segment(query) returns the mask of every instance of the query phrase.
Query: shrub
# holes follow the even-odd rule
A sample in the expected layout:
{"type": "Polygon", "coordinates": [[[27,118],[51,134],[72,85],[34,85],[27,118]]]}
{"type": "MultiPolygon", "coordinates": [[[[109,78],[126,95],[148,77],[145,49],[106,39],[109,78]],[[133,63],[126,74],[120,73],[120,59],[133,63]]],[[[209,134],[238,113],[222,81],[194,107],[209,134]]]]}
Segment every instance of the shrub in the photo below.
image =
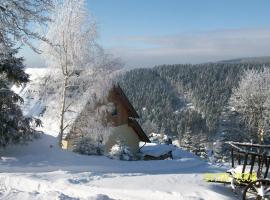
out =
{"type": "Polygon", "coordinates": [[[103,155],[104,153],[104,145],[99,142],[97,142],[90,138],[81,138],[76,144],[74,148],[74,151],[80,153],[80,154],[91,155],[103,155]]]}
{"type": "Polygon", "coordinates": [[[108,156],[113,159],[125,160],[127,161],[134,160],[135,158],[129,147],[126,145],[121,141],[117,141],[115,145],[113,145],[110,151],[108,156]]]}

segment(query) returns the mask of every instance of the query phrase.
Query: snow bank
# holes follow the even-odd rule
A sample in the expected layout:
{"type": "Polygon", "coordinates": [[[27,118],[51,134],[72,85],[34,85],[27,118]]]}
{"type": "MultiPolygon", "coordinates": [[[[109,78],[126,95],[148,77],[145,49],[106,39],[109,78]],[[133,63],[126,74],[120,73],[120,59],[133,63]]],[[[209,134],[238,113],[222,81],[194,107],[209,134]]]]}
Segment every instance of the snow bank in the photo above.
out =
{"type": "Polygon", "coordinates": [[[51,136],[55,134],[51,133],[49,135],[45,134],[39,139],[35,140],[27,145],[12,145],[0,150],[1,159],[0,162],[0,168],[1,172],[9,172],[13,171],[22,172],[45,172],[57,170],[63,170],[79,172],[85,171],[89,171],[101,173],[148,173],[152,174],[161,173],[166,173],[183,172],[190,169],[190,167],[207,167],[206,162],[196,157],[188,157],[188,161],[183,157],[177,160],[171,160],[167,161],[163,160],[156,161],[154,166],[152,162],[142,161],[125,161],[113,160],[103,156],[89,156],[77,154],[69,151],[63,150],[58,147],[58,138],[51,136]]]}
{"type": "Polygon", "coordinates": [[[103,156],[84,156],[60,149],[57,144],[57,138],[51,135],[55,135],[51,132],[50,135],[43,135],[41,138],[23,146],[19,145],[12,145],[0,151],[1,158],[0,163],[0,199],[8,199],[13,200],[18,199],[31,200],[38,199],[43,200],[47,199],[64,200],[69,199],[92,200],[109,200],[113,199],[136,200],[147,200],[151,199],[160,200],[202,199],[213,200],[219,199],[223,200],[235,198],[230,189],[221,185],[217,185],[206,183],[203,179],[203,173],[221,172],[220,170],[207,164],[207,163],[197,157],[178,149],[175,153],[178,153],[179,159],[175,160],[139,161],[125,161],[113,160],[103,156]]]}

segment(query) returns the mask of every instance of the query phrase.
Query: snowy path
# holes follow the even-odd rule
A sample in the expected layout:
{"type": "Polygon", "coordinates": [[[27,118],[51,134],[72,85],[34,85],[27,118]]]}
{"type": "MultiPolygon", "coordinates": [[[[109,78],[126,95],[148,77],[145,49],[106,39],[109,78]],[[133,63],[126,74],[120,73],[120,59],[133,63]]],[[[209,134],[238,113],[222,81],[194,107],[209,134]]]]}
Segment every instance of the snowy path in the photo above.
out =
{"type": "Polygon", "coordinates": [[[144,175],[128,174],[106,174],[98,175],[87,172],[83,173],[74,173],[59,171],[44,173],[32,173],[22,174],[18,173],[10,174],[1,174],[0,178],[1,184],[2,196],[0,196],[3,199],[20,199],[24,197],[23,199],[62,199],[77,199],[75,198],[84,199],[95,199],[98,195],[100,199],[122,199],[126,200],[133,199],[139,200],[144,199],[153,199],[157,200],[172,199],[231,199],[234,197],[228,188],[223,188],[219,185],[206,185],[203,181],[201,175],[195,174],[144,175]],[[5,187],[2,187],[4,183],[5,187]]]}
{"type": "Polygon", "coordinates": [[[177,160],[165,161],[133,161],[135,162],[111,160],[105,157],[93,156],[84,156],[61,150],[57,147],[56,138],[45,134],[41,139],[35,141],[26,146],[17,146],[9,147],[1,152],[0,169],[2,173],[0,175],[0,199],[58,199],[63,200],[86,199],[92,199],[107,200],[112,199],[131,200],[156,199],[154,200],[195,199],[236,199],[229,187],[225,187],[221,184],[214,184],[206,183],[203,179],[203,174],[211,172],[219,172],[219,170],[210,166],[205,162],[193,156],[188,157],[177,160]],[[53,145],[52,149],[49,145],[53,145]]]}

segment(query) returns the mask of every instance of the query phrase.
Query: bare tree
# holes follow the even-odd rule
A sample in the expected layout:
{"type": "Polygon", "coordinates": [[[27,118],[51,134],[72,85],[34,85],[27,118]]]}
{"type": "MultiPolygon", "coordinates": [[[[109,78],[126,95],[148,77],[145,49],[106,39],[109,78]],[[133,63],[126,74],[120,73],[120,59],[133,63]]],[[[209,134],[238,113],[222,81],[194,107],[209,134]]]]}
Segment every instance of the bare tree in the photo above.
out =
{"type": "Polygon", "coordinates": [[[67,89],[73,86],[69,84],[70,78],[76,75],[76,71],[84,68],[94,61],[96,53],[99,48],[96,42],[97,36],[95,21],[90,17],[85,7],[85,0],[80,0],[76,1],[72,0],[67,0],[57,4],[55,7],[54,14],[52,17],[52,21],[48,24],[48,30],[46,37],[50,43],[44,43],[43,47],[44,55],[49,66],[60,70],[63,79],[61,103],[60,122],[59,143],[61,146],[61,142],[65,129],[71,124],[65,123],[65,114],[71,105],[66,102],[67,89]]]}
{"type": "Polygon", "coordinates": [[[241,118],[248,128],[253,135],[257,135],[259,143],[263,143],[264,141],[265,134],[269,127],[269,122],[270,118],[269,114],[270,108],[270,72],[269,68],[266,68],[261,71],[251,70],[246,71],[243,76],[240,82],[238,87],[234,89],[230,100],[230,104],[234,110],[241,114],[241,118]]]}

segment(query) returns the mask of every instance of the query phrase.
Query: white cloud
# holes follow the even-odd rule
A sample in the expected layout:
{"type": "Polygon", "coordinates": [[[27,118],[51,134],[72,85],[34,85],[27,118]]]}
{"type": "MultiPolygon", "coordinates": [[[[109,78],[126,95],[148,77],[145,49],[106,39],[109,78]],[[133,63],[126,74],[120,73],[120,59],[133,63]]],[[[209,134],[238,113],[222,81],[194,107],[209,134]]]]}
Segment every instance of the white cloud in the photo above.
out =
{"type": "Polygon", "coordinates": [[[123,58],[128,67],[143,67],[161,64],[186,63],[200,63],[204,62],[228,59],[243,57],[268,56],[270,55],[270,29],[263,28],[259,29],[245,29],[225,30],[202,32],[190,34],[183,34],[167,36],[154,36],[142,37],[138,36],[117,38],[121,45],[112,47],[110,51],[123,58]]]}

